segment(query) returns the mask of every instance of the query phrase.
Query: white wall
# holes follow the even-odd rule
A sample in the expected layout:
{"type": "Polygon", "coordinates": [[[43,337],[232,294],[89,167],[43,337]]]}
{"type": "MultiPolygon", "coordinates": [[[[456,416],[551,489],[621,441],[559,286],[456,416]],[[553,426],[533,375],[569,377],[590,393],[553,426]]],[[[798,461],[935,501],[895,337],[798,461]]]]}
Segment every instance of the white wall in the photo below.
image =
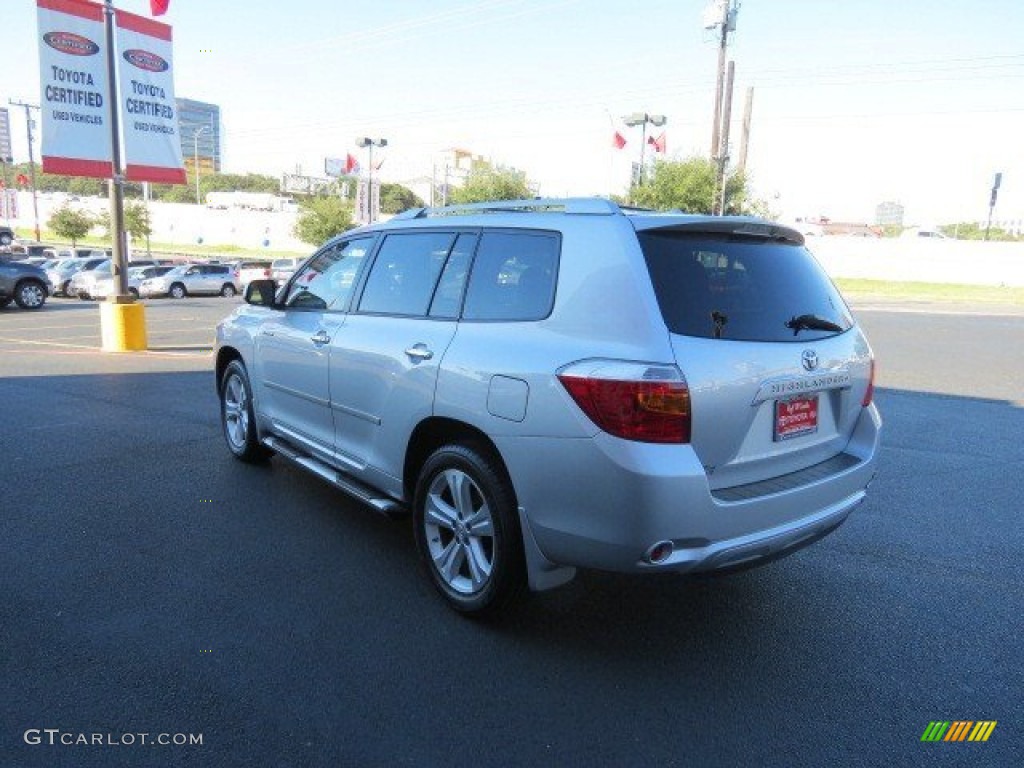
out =
{"type": "Polygon", "coordinates": [[[873,238],[833,236],[807,238],[808,246],[832,277],[1004,286],[1024,286],[1024,243],[963,241],[922,238],[873,238]]]}
{"type": "MultiPolygon", "coordinates": [[[[189,204],[150,202],[150,210],[153,229],[151,240],[178,244],[183,247],[198,244],[200,237],[204,245],[236,245],[257,252],[268,249],[294,251],[308,254],[313,248],[294,237],[292,230],[297,215],[296,211],[268,212],[237,210],[216,210],[189,204]]],[[[34,225],[31,192],[18,192],[19,217],[11,223],[14,227],[33,229],[34,225]]],[[[40,227],[44,229],[52,211],[67,200],[67,195],[40,193],[38,202],[40,227]]],[[[110,207],[107,198],[82,198],[70,204],[74,207],[94,213],[106,212],[110,207]]]]}

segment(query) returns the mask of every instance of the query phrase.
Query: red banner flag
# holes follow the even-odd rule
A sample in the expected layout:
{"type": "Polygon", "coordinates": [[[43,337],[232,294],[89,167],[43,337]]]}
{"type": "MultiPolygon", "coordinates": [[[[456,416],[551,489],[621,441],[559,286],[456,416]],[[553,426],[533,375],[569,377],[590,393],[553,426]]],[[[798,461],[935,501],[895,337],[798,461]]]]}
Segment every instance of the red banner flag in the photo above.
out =
{"type": "Polygon", "coordinates": [[[351,153],[347,153],[344,170],[347,175],[354,175],[359,173],[360,169],[358,161],[351,153]]]}
{"type": "Polygon", "coordinates": [[[617,131],[613,135],[612,142],[613,148],[619,149],[623,149],[627,142],[623,135],[617,131]]]}
{"type": "Polygon", "coordinates": [[[666,136],[664,132],[656,138],[652,136],[648,138],[648,144],[652,145],[657,153],[666,153],[666,136]]]}
{"type": "Polygon", "coordinates": [[[168,9],[170,0],[150,0],[151,10],[151,14],[154,16],[164,15],[168,9]]]}

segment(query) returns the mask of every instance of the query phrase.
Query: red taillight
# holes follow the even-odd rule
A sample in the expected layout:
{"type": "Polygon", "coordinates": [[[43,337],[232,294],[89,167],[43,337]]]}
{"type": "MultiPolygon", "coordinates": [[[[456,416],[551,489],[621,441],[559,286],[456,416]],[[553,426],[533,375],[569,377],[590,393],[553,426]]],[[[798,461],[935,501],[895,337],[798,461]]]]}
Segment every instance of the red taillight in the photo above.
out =
{"type": "Polygon", "coordinates": [[[263,271],[263,277],[268,278],[272,276],[272,272],[270,268],[265,268],[263,271]]]}
{"type": "Polygon", "coordinates": [[[873,357],[870,359],[869,370],[869,378],[868,383],[862,402],[862,407],[867,407],[872,403],[873,399],[875,376],[875,361],[873,357]]]}
{"type": "Polygon", "coordinates": [[[685,381],[605,378],[564,372],[557,377],[585,414],[602,430],[618,437],[637,441],[659,443],[689,443],[691,434],[691,413],[689,391],[685,381]]]}

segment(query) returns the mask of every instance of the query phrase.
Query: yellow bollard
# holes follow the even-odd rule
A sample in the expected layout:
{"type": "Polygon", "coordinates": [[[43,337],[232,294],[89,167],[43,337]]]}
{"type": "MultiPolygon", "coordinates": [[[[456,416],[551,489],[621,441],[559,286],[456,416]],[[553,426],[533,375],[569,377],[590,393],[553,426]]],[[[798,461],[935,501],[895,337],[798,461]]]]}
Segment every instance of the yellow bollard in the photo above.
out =
{"type": "Polygon", "coordinates": [[[138,351],[146,350],[148,346],[145,319],[145,306],[140,303],[120,303],[116,299],[102,302],[100,306],[102,349],[107,352],[138,351]]]}

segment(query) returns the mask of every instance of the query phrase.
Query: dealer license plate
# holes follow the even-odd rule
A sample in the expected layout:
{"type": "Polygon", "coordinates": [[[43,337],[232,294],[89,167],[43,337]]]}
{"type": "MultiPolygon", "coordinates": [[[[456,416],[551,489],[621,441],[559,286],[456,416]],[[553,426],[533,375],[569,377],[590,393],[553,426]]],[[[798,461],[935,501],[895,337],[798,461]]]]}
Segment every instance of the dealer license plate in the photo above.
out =
{"type": "Polygon", "coordinates": [[[799,397],[775,401],[775,417],[774,438],[776,442],[815,433],[818,427],[818,395],[799,397]]]}

